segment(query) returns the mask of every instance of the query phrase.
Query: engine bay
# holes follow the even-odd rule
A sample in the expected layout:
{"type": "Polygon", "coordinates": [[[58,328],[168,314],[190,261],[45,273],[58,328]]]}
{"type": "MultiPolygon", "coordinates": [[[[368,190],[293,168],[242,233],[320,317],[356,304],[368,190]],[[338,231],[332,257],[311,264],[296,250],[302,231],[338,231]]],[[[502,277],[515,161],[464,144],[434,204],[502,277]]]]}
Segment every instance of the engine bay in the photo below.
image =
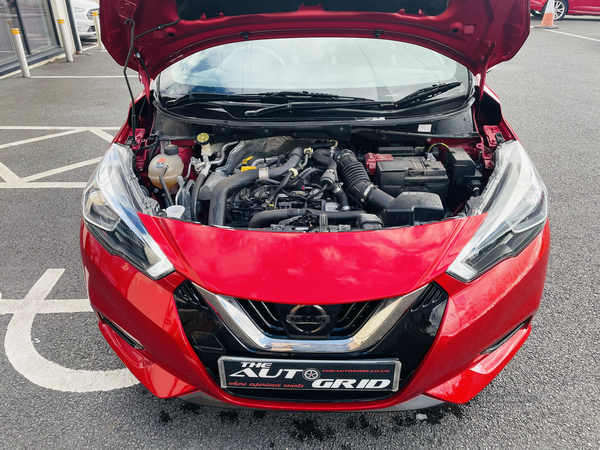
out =
{"type": "Polygon", "coordinates": [[[480,195],[493,169],[493,146],[504,140],[498,127],[487,127],[486,134],[499,141],[492,144],[489,139],[478,138],[435,140],[431,138],[390,143],[340,142],[330,139],[297,139],[287,136],[280,136],[225,142],[213,142],[214,136],[204,132],[192,139],[164,140],[159,135],[151,135],[146,139],[140,134],[139,144],[133,145],[135,170],[145,194],[155,199],[160,206],[158,215],[207,225],[246,229],[297,232],[338,232],[412,226],[444,220],[467,213],[470,200],[480,195]]]}

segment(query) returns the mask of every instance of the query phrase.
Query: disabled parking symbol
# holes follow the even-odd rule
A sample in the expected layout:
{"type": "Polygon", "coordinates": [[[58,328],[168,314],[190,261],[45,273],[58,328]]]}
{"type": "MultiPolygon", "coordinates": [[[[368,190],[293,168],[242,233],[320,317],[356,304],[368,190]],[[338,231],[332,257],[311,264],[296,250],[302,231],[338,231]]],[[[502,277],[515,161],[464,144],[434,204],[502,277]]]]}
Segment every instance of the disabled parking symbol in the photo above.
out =
{"type": "Polygon", "coordinates": [[[39,354],[32,343],[31,334],[34,319],[37,314],[49,314],[93,312],[88,299],[66,300],[45,300],[64,272],[64,269],[48,269],[30,290],[23,300],[2,299],[0,293],[0,315],[7,314],[13,314],[7,329],[4,344],[5,351],[9,361],[19,373],[34,384],[50,389],[67,392],[85,392],[106,391],[123,388],[135,385],[138,381],[127,368],[103,371],[70,369],[48,360],[39,354]]]}

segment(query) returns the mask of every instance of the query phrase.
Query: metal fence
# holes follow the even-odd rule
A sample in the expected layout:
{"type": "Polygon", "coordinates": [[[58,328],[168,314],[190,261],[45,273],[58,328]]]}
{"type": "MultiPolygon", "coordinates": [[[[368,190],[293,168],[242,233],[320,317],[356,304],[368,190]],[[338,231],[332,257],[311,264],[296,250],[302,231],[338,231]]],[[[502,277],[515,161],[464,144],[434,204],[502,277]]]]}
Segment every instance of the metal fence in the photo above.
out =
{"type": "Polygon", "coordinates": [[[17,58],[12,41],[10,29],[18,27],[21,31],[25,50],[28,55],[34,55],[58,46],[58,41],[48,0],[0,0],[0,69],[3,64],[14,62],[17,58]]]}

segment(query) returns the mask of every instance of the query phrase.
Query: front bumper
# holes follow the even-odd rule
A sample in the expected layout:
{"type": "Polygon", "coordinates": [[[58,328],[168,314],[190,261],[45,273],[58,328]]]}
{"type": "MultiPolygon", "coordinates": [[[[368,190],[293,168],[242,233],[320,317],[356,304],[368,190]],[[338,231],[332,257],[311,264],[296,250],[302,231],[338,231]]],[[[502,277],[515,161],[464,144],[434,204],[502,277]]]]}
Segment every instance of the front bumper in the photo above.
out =
{"type": "Polygon", "coordinates": [[[406,377],[399,391],[394,395],[374,400],[356,401],[306,402],[250,398],[235,395],[222,389],[201,360],[186,336],[172,294],[186,279],[185,274],[178,271],[159,281],[152,281],[121,259],[111,255],[99,245],[82,224],[81,231],[81,250],[90,300],[100,317],[100,330],[113,349],[131,371],[152,393],[161,398],[176,397],[202,404],[240,408],[317,411],[398,410],[430,407],[445,401],[463,403],[470,400],[493,379],[515,354],[529,335],[531,319],[538,309],[543,290],[548,260],[550,239],[548,226],[519,256],[505,261],[471,283],[464,284],[443,273],[424,283],[437,283],[448,295],[443,319],[431,346],[414,371],[406,377]],[[143,348],[134,348],[126,336],[133,338],[143,348]],[[500,346],[491,353],[483,352],[500,342],[500,346]],[[126,331],[127,335],[117,333],[114,329],[126,331]]]}
{"type": "Polygon", "coordinates": [[[96,38],[95,27],[95,22],[91,19],[86,16],[90,13],[90,11],[86,11],[81,13],[75,13],[74,15],[75,21],[79,36],[82,38],[96,38]]]}

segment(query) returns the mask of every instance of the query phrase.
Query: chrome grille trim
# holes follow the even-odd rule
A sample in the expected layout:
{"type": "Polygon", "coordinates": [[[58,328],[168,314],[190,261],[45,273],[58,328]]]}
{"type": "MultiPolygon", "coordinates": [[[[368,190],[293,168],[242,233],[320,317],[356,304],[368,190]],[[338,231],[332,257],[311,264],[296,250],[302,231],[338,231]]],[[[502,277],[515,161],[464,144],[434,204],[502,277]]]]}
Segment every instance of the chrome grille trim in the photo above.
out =
{"type": "Polygon", "coordinates": [[[251,348],[272,352],[317,353],[346,353],[360,351],[372,347],[386,335],[428,286],[427,285],[407,295],[382,300],[379,306],[369,319],[352,337],[344,339],[322,340],[298,340],[283,338],[273,338],[266,335],[258,328],[246,313],[235,298],[227,296],[215,294],[194,284],[198,291],[217,313],[228,328],[242,343],[251,348]]]}

